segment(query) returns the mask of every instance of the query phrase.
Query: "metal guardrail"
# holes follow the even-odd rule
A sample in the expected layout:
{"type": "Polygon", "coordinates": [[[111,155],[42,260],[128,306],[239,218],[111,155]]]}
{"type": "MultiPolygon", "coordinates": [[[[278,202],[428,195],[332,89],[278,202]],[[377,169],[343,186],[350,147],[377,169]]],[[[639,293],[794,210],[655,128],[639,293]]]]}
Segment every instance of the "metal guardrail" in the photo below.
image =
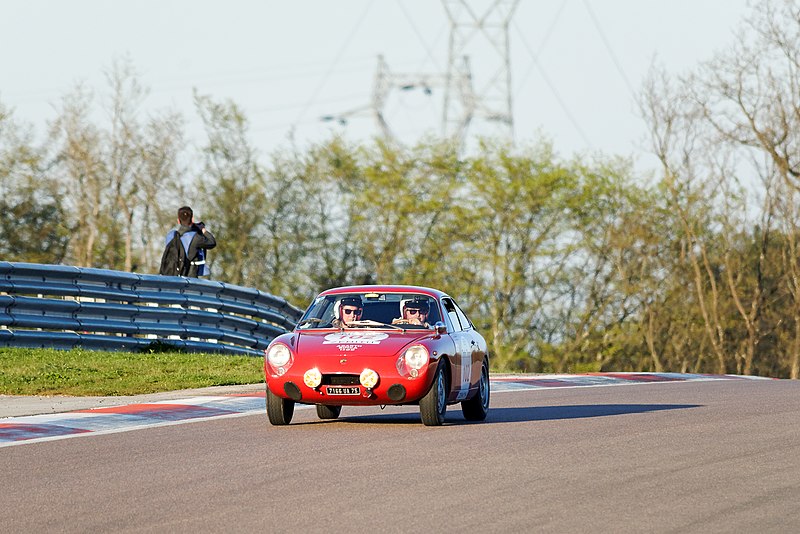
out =
{"type": "Polygon", "coordinates": [[[255,289],[203,279],[133,273],[101,269],[0,261],[0,346],[70,349],[77,347],[100,350],[140,350],[156,342],[167,343],[181,350],[261,355],[271,339],[293,327],[303,312],[283,299],[255,289]]]}

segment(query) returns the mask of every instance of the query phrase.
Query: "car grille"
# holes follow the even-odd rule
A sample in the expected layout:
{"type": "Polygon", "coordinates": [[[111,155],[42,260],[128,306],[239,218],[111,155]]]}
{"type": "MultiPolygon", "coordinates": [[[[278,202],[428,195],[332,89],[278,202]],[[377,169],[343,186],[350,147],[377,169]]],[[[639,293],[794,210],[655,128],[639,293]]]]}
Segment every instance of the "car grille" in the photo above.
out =
{"type": "Polygon", "coordinates": [[[323,375],[322,380],[322,385],[340,385],[344,386],[349,385],[359,385],[359,375],[341,374],[330,374],[328,375],[323,375]]]}

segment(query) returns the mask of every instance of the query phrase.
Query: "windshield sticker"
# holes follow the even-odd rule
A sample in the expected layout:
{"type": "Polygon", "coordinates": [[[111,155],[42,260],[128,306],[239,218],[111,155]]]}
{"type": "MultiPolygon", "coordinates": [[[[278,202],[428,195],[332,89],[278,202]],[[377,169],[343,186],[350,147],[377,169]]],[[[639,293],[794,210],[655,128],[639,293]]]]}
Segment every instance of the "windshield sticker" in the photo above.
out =
{"type": "Polygon", "coordinates": [[[346,344],[357,345],[373,345],[380,344],[381,341],[389,337],[387,333],[371,332],[340,332],[326,335],[323,344],[333,344],[342,345],[346,344]]]}

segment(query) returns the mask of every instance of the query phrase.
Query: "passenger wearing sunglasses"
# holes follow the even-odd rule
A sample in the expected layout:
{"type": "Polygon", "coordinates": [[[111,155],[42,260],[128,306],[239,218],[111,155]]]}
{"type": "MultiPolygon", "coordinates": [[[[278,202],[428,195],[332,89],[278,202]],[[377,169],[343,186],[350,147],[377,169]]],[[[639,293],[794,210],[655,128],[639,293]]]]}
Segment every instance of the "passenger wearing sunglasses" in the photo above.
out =
{"type": "Polygon", "coordinates": [[[333,327],[338,328],[346,326],[353,322],[361,320],[363,312],[363,304],[360,297],[344,297],[334,305],[334,313],[335,317],[331,323],[333,327]]]}
{"type": "Polygon", "coordinates": [[[427,320],[429,312],[429,304],[426,299],[414,299],[401,302],[401,310],[402,318],[392,320],[392,324],[409,324],[429,327],[427,320]]]}

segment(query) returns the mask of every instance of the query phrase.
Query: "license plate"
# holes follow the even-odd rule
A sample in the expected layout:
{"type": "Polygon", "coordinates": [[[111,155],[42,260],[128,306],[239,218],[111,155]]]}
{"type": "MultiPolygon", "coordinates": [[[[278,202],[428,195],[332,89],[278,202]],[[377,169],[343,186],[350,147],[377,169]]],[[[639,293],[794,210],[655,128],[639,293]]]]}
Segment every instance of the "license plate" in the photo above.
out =
{"type": "Polygon", "coordinates": [[[326,390],[329,395],[360,395],[360,387],[334,387],[328,386],[326,390]]]}

